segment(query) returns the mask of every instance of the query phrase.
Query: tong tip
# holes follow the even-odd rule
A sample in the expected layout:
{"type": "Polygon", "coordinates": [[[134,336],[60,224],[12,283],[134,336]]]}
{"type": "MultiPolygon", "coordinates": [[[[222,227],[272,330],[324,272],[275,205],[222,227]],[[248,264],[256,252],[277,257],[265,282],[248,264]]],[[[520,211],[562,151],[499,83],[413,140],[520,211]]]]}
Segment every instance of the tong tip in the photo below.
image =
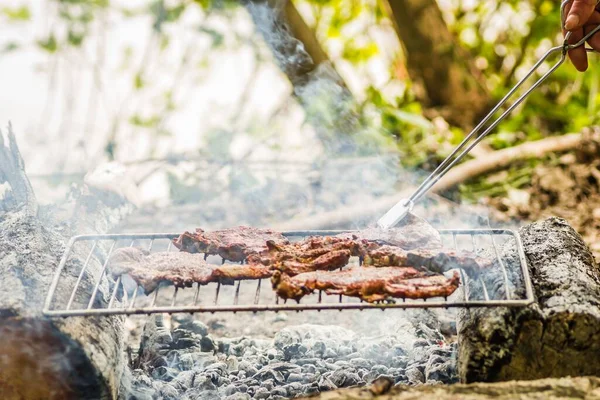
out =
{"type": "Polygon", "coordinates": [[[408,213],[412,210],[413,206],[413,202],[409,199],[401,199],[398,203],[391,208],[385,215],[378,220],[377,225],[379,228],[386,229],[393,227],[398,224],[401,220],[405,218],[408,213]]]}

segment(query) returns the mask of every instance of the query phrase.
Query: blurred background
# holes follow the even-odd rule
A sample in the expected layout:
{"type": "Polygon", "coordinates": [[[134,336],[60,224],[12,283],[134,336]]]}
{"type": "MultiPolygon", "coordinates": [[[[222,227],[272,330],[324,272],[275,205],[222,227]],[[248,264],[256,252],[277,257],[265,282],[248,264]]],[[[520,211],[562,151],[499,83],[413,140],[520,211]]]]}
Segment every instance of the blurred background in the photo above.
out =
{"type": "MultiPolygon", "coordinates": [[[[222,227],[243,224],[274,226],[291,221],[320,221],[320,227],[353,227],[373,221],[386,207],[361,213],[371,203],[390,205],[400,190],[412,187],[439,163],[550,47],[561,43],[558,0],[402,0],[398,1],[308,0],[256,2],[198,0],[2,0],[0,7],[0,121],[11,121],[40,204],[60,203],[74,186],[82,183],[111,188],[137,205],[137,211],[125,223],[122,229],[175,231],[199,226],[222,227]]],[[[498,224],[518,223],[554,214],[567,218],[600,256],[600,158],[597,138],[599,69],[593,55],[589,71],[580,73],[567,61],[474,151],[465,163],[489,159],[513,147],[517,158],[478,170],[476,165],[433,200],[445,206],[443,214],[460,207],[461,222],[473,216],[463,205],[478,204],[477,212],[498,224]],[[532,156],[519,153],[522,145],[539,140],[551,149],[532,156]],[[571,145],[552,145],[562,136],[570,134],[571,145]]],[[[535,79],[548,70],[557,59],[552,57],[536,72],[535,79]]]]}

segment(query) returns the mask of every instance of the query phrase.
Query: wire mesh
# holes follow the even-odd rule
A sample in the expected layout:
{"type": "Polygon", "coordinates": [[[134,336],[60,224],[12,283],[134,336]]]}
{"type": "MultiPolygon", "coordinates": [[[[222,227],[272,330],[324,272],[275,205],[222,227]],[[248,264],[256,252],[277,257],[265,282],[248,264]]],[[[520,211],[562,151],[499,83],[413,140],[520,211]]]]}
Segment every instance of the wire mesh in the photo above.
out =
{"type": "MultiPolygon", "coordinates": [[[[166,251],[178,251],[172,247],[172,239],[179,235],[172,233],[81,235],[71,239],[60,262],[48,293],[43,311],[45,315],[59,317],[101,315],[121,315],[167,313],[237,312],[331,310],[354,310],[400,308],[465,307],[522,307],[533,303],[532,288],[521,240],[517,232],[505,229],[440,230],[445,246],[468,251],[496,259],[491,265],[500,273],[500,288],[497,283],[492,286],[481,277],[471,279],[461,268],[460,273],[460,289],[447,298],[434,298],[417,300],[401,299],[376,303],[368,303],[355,298],[338,295],[329,295],[321,291],[304,297],[300,302],[287,301],[279,298],[271,289],[269,279],[238,281],[231,285],[218,282],[205,285],[196,284],[191,288],[179,288],[162,284],[148,296],[127,274],[114,279],[107,271],[110,254],[117,248],[131,246],[146,248],[149,252],[166,251]],[[99,270],[99,276],[94,276],[89,267],[94,254],[102,249],[106,249],[99,270]],[[499,250],[507,246],[512,246],[512,257],[499,250]],[[71,293],[67,297],[57,293],[71,293]],[[76,262],[77,258],[85,262],[76,262]]],[[[314,235],[331,235],[349,231],[295,231],[283,233],[293,241],[314,235]]],[[[218,256],[206,256],[208,262],[219,263],[223,261],[218,256]]],[[[350,266],[357,266],[359,261],[351,258],[350,266]]]]}

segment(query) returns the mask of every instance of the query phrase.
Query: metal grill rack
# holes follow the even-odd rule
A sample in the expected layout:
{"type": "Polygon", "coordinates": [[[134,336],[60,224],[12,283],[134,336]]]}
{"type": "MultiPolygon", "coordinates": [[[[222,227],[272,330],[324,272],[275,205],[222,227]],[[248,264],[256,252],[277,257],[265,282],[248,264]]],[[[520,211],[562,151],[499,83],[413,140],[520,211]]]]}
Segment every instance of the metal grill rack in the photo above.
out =
{"type": "MultiPolygon", "coordinates": [[[[87,268],[98,245],[108,249],[108,257],[116,248],[128,246],[144,247],[151,251],[173,251],[171,240],[179,235],[174,233],[81,235],[71,239],[60,262],[47,296],[43,312],[47,316],[61,317],[101,315],[119,315],[166,313],[239,312],[325,310],[354,310],[400,308],[463,307],[522,307],[533,303],[532,287],[520,237],[517,232],[505,229],[470,229],[466,230],[440,230],[445,246],[495,256],[494,268],[499,268],[503,283],[502,298],[490,297],[486,283],[480,279],[478,294],[469,293],[469,278],[460,270],[461,289],[448,298],[435,298],[424,300],[397,299],[392,302],[370,304],[357,299],[338,295],[330,295],[320,292],[305,297],[298,303],[279,299],[271,289],[269,280],[239,281],[232,285],[216,283],[183,289],[163,285],[147,296],[131,279],[125,276],[113,280],[107,272],[108,262],[104,261],[99,277],[93,277],[87,268]],[[65,267],[73,257],[79,245],[88,251],[79,271],[68,271],[65,267]],[[505,258],[500,251],[501,246],[510,239],[516,247],[517,260],[505,258]],[[524,287],[511,290],[508,270],[519,275],[524,287]],[[56,289],[69,294],[68,301],[59,302],[56,289]],[[70,284],[67,274],[76,282],[70,284]],[[525,294],[517,297],[516,292],[525,294]],[[101,285],[108,280],[109,284],[101,285]]],[[[295,231],[283,233],[292,240],[317,235],[332,235],[347,231],[295,231]]],[[[350,262],[358,263],[358,259],[350,262]]]]}

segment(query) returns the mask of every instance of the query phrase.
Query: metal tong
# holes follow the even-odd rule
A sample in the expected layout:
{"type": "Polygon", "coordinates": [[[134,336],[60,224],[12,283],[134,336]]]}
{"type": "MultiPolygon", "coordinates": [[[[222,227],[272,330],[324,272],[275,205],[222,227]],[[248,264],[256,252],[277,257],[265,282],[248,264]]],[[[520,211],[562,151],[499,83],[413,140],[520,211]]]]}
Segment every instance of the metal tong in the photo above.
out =
{"type": "MultiPolygon", "coordinates": [[[[568,51],[583,45],[591,37],[600,30],[600,24],[575,44],[568,44],[572,32],[567,32],[562,45],[551,48],[540,58],[528,72],[495,106],[463,140],[421,184],[409,198],[402,199],[377,221],[377,226],[387,229],[396,225],[413,209],[415,203],[421,199],[449,170],[461,160],[478,144],[511,112],[534,90],[544,82],[565,60],[568,51]],[[556,53],[561,53],[560,59],[529,88],[492,123],[481,134],[477,134],[491,118],[534,73],[548,57],[556,53]],[[475,137],[476,139],[466,146],[468,142],[475,137]]],[[[560,10],[561,14],[561,27],[564,31],[566,17],[564,8],[571,0],[564,0],[561,4],[560,10]]],[[[596,52],[590,48],[585,48],[589,52],[596,52]]]]}

